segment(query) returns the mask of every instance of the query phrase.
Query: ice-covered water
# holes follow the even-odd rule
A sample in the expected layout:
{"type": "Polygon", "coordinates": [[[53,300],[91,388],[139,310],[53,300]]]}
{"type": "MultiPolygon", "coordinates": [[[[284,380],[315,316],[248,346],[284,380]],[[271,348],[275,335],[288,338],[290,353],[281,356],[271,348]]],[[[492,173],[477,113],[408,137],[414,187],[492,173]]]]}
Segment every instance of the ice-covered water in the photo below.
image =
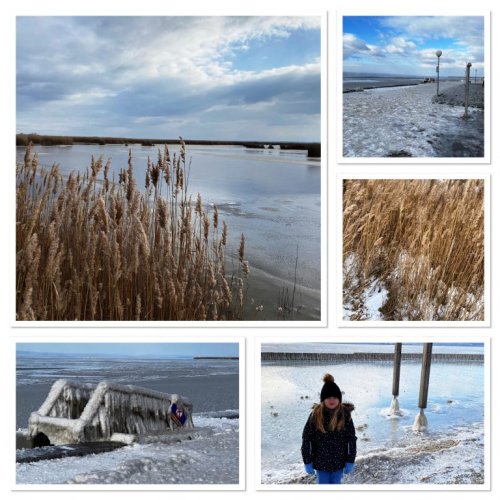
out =
{"type": "MultiPolygon", "coordinates": [[[[484,479],[484,372],[482,363],[444,362],[434,361],[432,365],[427,409],[428,429],[422,433],[413,433],[412,426],[418,411],[418,398],[420,379],[420,362],[404,361],[401,367],[399,404],[403,415],[397,418],[388,414],[392,399],[392,362],[373,362],[288,363],[262,362],[262,393],[261,437],[262,463],[261,479],[263,483],[309,482],[305,476],[300,452],[301,434],[313,403],[318,401],[324,372],[332,373],[343,393],[343,399],[354,404],[353,420],[357,430],[358,450],[356,473],[346,478],[346,482],[361,483],[481,483],[484,479]]],[[[477,352],[478,346],[470,348],[448,346],[447,351],[465,352],[477,352]]]]}
{"type": "Polygon", "coordinates": [[[98,484],[238,484],[239,477],[239,361],[231,359],[169,359],[129,357],[96,357],[81,355],[31,355],[18,351],[16,370],[17,375],[16,392],[16,428],[25,429],[31,412],[37,410],[46,397],[53,382],[60,378],[82,382],[95,383],[104,379],[114,383],[129,384],[165,392],[180,394],[189,398],[193,404],[193,419],[196,430],[202,431],[192,439],[166,443],[156,442],[145,444],[136,444],[103,454],[64,458],[16,465],[17,484],[57,484],[61,483],[98,484]]]}
{"type": "MultiPolygon", "coordinates": [[[[433,104],[432,99],[436,91],[435,83],[412,86],[366,90],[362,92],[347,93],[343,95],[343,157],[386,157],[392,152],[404,151],[414,157],[484,156],[484,114],[482,110],[469,108],[470,119],[463,119],[464,107],[442,104],[433,104]]],[[[440,91],[456,86],[457,82],[441,82],[440,91]]]]}
{"type": "MultiPolygon", "coordinates": [[[[187,156],[191,161],[188,188],[194,199],[199,192],[205,205],[217,205],[221,219],[225,220],[229,228],[228,248],[235,257],[241,233],[245,234],[246,252],[251,271],[249,297],[254,299],[253,316],[247,319],[281,319],[276,315],[278,290],[283,287],[293,288],[297,260],[297,283],[301,288],[296,297],[296,305],[304,305],[295,319],[312,320],[320,319],[320,228],[321,210],[320,193],[321,177],[320,160],[307,158],[307,151],[244,148],[239,146],[187,146],[187,156]],[[263,308],[255,309],[263,304],[263,308]]],[[[58,162],[62,174],[68,174],[72,171],[84,171],[90,165],[91,157],[112,158],[111,171],[117,180],[120,169],[126,168],[129,148],[122,145],[76,145],[72,146],[38,146],[34,149],[39,155],[40,163],[49,166],[58,162]]],[[[155,161],[158,148],[131,145],[135,177],[139,187],[143,187],[148,155],[155,161]]],[[[17,156],[20,161],[24,157],[24,148],[18,147],[17,156]]],[[[176,146],[171,148],[171,154],[179,150],[176,146]]]]}

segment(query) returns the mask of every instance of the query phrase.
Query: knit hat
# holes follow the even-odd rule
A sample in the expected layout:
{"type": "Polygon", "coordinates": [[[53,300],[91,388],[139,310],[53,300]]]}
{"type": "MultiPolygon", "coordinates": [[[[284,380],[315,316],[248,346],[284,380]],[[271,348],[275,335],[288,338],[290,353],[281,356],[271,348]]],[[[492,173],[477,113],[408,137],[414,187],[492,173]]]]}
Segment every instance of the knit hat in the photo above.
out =
{"type": "Polygon", "coordinates": [[[325,374],[323,378],[324,384],[322,389],[320,398],[322,403],[326,399],[330,397],[335,397],[342,403],[342,394],[339,387],[334,381],[334,377],[330,374],[325,374]]]}

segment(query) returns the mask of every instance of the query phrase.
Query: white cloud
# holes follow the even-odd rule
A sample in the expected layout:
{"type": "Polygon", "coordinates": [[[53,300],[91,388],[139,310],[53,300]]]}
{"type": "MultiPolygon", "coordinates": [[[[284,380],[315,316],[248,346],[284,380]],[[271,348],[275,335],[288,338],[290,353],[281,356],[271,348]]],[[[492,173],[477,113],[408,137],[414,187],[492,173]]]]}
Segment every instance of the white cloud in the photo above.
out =
{"type": "Polygon", "coordinates": [[[355,57],[361,54],[377,55],[380,54],[377,47],[373,45],[369,45],[363,40],[359,38],[355,35],[350,33],[345,33],[343,36],[343,58],[347,59],[354,56],[355,57]]]}
{"type": "MultiPolygon", "coordinates": [[[[320,29],[320,17],[131,17],[117,18],[19,17],[17,29],[17,52],[18,130],[43,132],[63,124],[64,133],[98,133],[82,130],[90,123],[105,126],[106,121],[118,123],[154,124],[155,117],[162,116],[163,123],[199,124],[199,114],[217,105],[233,114],[258,108],[258,103],[268,103],[283,100],[290,109],[300,109],[305,115],[303,101],[309,102],[310,114],[318,113],[320,88],[320,61],[316,59],[302,65],[290,65],[278,60],[274,68],[268,61],[266,70],[241,70],[237,65],[238,55],[248,53],[256,42],[266,43],[272,38],[286,40],[295,29],[320,29]]],[[[269,120],[268,105],[261,104],[261,121],[269,120]]],[[[320,123],[316,116],[315,132],[308,132],[319,139],[320,123]]],[[[226,114],[226,121],[231,122],[232,117],[226,114]]]]}

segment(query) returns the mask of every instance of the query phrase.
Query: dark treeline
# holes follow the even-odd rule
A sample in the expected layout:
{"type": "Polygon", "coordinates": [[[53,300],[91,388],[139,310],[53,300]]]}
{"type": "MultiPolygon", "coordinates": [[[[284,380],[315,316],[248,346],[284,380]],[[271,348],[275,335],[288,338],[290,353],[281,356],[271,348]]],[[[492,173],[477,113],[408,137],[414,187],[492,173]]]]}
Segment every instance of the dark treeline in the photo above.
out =
{"type": "MultiPolygon", "coordinates": [[[[16,146],[26,146],[30,143],[37,145],[49,146],[62,145],[85,144],[97,144],[101,145],[120,144],[126,145],[133,144],[140,144],[144,146],[154,146],[160,144],[180,144],[180,139],[152,139],[130,138],[105,137],[91,136],[63,136],[53,135],[25,134],[21,133],[16,135],[16,146]]],[[[285,142],[274,143],[254,141],[225,141],[203,140],[184,140],[185,145],[237,145],[252,148],[256,148],[260,149],[269,147],[278,146],[282,149],[287,150],[291,149],[302,150],[307,150],[309,157],[321,157],[321,147],[320,143],[311,143],[285,142]]]]}

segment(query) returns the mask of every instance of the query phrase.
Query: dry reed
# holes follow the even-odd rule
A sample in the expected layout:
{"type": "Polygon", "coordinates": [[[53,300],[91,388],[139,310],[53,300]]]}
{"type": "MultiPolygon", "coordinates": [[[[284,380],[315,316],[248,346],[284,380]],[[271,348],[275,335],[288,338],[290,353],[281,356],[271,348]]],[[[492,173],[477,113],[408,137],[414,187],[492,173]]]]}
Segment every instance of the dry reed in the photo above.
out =
{"type": "Polygon", "coordinates": [[[199,196],[193,204],[187,189],[189,171],[184,142],[179,153],[171,157],[167,145],[155,161],[148,161],[144,192],[138,191],[130,152],[127,169],[120,170],[118,184],[109,179],[110,162],[103,165],[103,158],[93,159],[87,174],[73,173],[64,181],[56,164],[50,169],[39,168],[37,155],[28,147],[23,162],[17,164],[16,257],[16,311],[18,320],[75,320],[90,321],[113,320],[242,320],[244,305],[244,285],[248,272],[248,263],[244,259],[244,235],[235,254],[240,262],[231,277],[226,274],[225,266],[228,229],[224,221],[219,235],[219,215],[216,206],[210,218],[199,196]]]}
{"type": "Polygon", "coordinates": [[[345,180],[343,188],[343,264],[344,268],[343,299],[350,320],[370,319],[367,303],[367,290],[384,289],[387,293],[386,300],[379,310],[382,320],[484,320],[484,181],[473,180],[345,180]]]}

